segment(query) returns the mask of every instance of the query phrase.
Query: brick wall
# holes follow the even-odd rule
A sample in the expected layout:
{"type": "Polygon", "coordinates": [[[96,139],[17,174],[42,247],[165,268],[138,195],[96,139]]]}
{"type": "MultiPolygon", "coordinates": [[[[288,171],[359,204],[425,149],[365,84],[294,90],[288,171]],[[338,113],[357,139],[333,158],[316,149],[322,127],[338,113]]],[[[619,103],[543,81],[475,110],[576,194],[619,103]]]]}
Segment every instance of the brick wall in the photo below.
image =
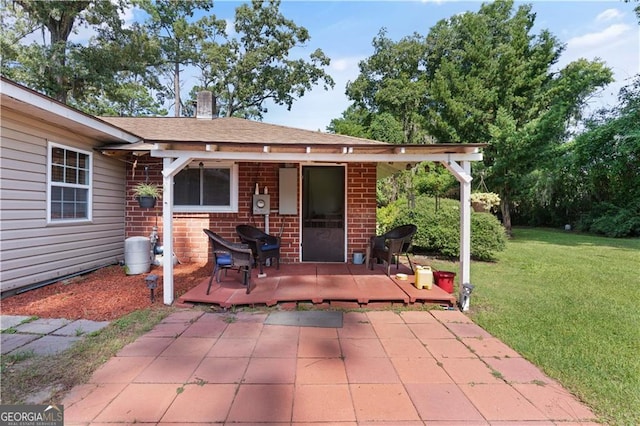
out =
{"type": "MultiPolygon", "coordinates": [[[[235,225],[247,223],[265,230],[265,215],[252,215],[252,195],[258,182],[261,194],[266,186],[269,192],[272,212],[269,216],[269,233],[278,235],[282,230],[281,262],[286,263],[294,263],[300,260],[299,215],[281,215],[277,213],[279,168],[284,166],[279,163],[239,163],[239,190],[238,213],[186,213],[174,212],[174,251],[180,261],[204,263],[209,259],[209,245],[206,235],[202,232],[203,228],[212,229],[224,238],[238,242],[235,225]]],[[[347,171],[348,246],[346,251],[350,261],[354,251],[365,251],[370,236],[376,232],[376,164],[366,164],[348,164],[347,171]]],[[[161,160],[146,156],[138,158],[134,169],[132,159],[127,171],[126,238],[133,236],[148,236],[152,231],[153,226],[157,226],[161,238],[163,233],[162,224],[162,207],[159,201],[154,209],[141,209],[131,193],[134,185],[147,179],[151,182],[162,183],[161,170],[161,160]]],[[[300,185],[298,181],[298,200],[300,195],[300,185]]]]}
{"type": "Polygon", "coordinates": [[[125,218],[125,237],[138,236],[149,236],[152,231],[153,226],[157,224],[160,229],[162,225],[162,207],[160,199],[154,208],[140,208],[137,201],[134,197],[133,190],[136,184],[144,182],[150,182],[162,185],[161,165],[162,161],[158,159],[154,159],[147,156],[138,157],[131,155],[127,158],[127,165],[126,194],[125,207],[126,211],[125,218]]]}
{"type": "Polygon", "coordinates": [[[370,236],[375,235],[376,227],[376,163],[356,163],[348,165],[347,183],[347,214],[348,228],[347,237],[348,241],[347,254],[350,261],[353,259],[353,253],[358,251],[364,253],[369,244],[370,236]]]}

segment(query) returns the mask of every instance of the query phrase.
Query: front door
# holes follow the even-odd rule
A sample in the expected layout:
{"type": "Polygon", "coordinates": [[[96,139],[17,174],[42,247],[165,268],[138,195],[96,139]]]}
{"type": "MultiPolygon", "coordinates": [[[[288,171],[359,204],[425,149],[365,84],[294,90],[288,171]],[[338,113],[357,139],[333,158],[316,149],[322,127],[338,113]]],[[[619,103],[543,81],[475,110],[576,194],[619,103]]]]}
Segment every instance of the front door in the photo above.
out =
{"type": "Polygon", "coordinates": [[[302,171],[303,176],[302,195],[302,260],[313,262],[345,262],[345,166],[303,166],[302,171]]]}

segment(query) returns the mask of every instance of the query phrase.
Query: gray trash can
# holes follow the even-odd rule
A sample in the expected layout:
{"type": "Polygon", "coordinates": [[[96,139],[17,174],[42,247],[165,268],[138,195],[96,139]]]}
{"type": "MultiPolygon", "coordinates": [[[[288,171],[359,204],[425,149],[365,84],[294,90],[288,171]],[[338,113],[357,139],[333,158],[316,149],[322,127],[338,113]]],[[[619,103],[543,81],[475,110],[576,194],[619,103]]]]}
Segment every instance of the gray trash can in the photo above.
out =
{"type": "Polygon", "coordinates": [[[133,275],[145,273],[150,271],[151,258],[150,251],[151,250],[149,237],[130,237],[125,240],[125,269],[127,275],[133,275]]]}

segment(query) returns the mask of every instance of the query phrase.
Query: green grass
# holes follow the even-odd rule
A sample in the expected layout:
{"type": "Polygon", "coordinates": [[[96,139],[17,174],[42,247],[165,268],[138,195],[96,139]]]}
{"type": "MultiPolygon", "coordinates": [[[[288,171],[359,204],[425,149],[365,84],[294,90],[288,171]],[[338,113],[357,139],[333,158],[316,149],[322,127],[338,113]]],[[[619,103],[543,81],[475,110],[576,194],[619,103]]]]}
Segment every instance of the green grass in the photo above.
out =
{"type": "Polygon", "coordinates": [[[152,328],[172,311],[172,308],[164,307],[160,308],[139,310],[112,322],[109,326],[97,332],[88,334],[69,349],[56,355],[44,356],[37,356],[32,353],[20,353],[10,356],[2,356],[0,367],[1,376],[0,401],[4,404],[44,403],[59,403],[63,394],[75,386],[87,382],[93,371],[117,353],[121,348],[152,328]],[[34,395],[39,395],[40,401],[28,400],[34,395]]]}
{"type": "Polygon", "coordinates": [[[640,239],[611,239],[543,229],[515,229],[513,237],[495,263],[474,262],[471,266],[471,280],[475,287],[472,297],[470,314],[477,323],[544,370],[550,377],[555,378],[592,408],[604,423],[615,425],[640,425],[640,239]]]}

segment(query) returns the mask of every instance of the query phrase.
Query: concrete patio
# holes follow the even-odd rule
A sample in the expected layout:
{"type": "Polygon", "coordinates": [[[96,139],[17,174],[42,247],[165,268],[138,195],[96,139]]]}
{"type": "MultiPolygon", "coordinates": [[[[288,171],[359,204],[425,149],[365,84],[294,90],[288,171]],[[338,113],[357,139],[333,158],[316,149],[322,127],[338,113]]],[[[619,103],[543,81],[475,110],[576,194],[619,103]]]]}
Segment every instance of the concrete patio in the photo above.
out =
{"type": "Polygon", "coordinates": [[[274,325],[269,320],[269,312],[208,313],[193,309],[173,313],[152,330],[124,348],[95,372],[88,383],[74,388],[63,401],[66,425],[131,424],[322,425],[564,425],[597,425],[594,414],[561,386],[504,344],[470,321],[466,315],[456,310],[344,312],[341,327],[274,325]]]}

